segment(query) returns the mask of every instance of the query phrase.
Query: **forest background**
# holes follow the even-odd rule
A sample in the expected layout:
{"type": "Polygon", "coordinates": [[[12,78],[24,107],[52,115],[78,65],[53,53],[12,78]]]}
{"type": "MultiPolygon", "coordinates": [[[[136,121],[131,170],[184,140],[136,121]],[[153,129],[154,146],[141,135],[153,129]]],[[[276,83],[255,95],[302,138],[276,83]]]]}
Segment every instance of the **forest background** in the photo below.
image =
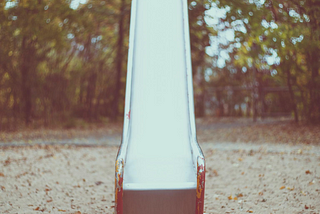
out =
{"type": "MultiPolygon", "coordinates": [[[[71,128],[82,123],[117,121],[123,117],[131,1],[125,0],[102,1],[94,0],[81,1],[69,0],[0,0],[0,130],[15,130],[22,127],[62,126],[66,128],[71,128]]],[[[320,123],[320,0],[205,0],[189,1],[189,18],[196,113],[197,118],[208,115],[261,117],[279,115],[289,115],[297,122],[301,120],[311,123],[320,123]]]]}

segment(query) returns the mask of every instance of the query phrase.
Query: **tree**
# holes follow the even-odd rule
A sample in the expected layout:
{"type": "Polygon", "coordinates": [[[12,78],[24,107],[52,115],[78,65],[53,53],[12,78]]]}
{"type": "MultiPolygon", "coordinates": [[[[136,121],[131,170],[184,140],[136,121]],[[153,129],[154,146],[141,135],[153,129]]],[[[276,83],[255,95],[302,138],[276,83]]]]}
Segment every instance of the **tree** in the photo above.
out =
{"type": "Polygon", "coordinates": [[[295,116],[295,120],[298,121],[298,116],[305,118],[310,121],[319,122],[319,102],[319,59],[318,55],[319,51],[319,11],[319,2],[311,0],[297,1],[276,0],[262,1],[246,1],[222,0],[217,2],[217,6],[226,10],[226,17],[221,20],[226,29],[232,28],[235,33],[235,40],[227,45],[230,47],[237,43],[237,47],[232,49],[231,54],[234,58],[230,57],[230,61],[232,61],[236,67],[245,68],[246,71],[251,71],[252,78],[255,86],[255,73],[265,79],[269,79],[269,84],[288,87],[290,97],[291,109],[295,116]],[[270,73],[265,73],[266,69],[270,73]]]}
{"type": "Polygon", "coordinates": [[[33,106],[33,101],[35,98],[35,88],[38,82],[38,78],[41,73],[37,70],[40,63],[46,60],[51,50],[63,48],[67,44],[64,42],[65,30],[63,22],[68,19],[72,19],[72,9],[69,8],[69,4],[62,0],[56,0],[54,5],[49,2],[51,1],[42,1],[32,0],[30,1],[12,1],[10,7],[3,3],[2,8],[4,15],[8,21],[3,25],[11,25],[15,30],[10,32],[13,38],[2,42],[8,42],[12,46],[17,48],[15,54],[17,66],[14,68],[20,71],[17,75],[12,72],[7,74],[17,83],[20,83],[20,101],[23,107],[25,123],[28,125],[31,121],[33,106]]]}
{"type": "Polygon", "coordinates": [[[203,0],[201,1],[188,1],[189,5],[189,20],[191,49],[192,67],[194,83],[195,101],[195,106],[196,116],[203,117],[205,113],[205,108],[204,104],[205,100],[205,86],[206,86],[204,77],[206,70],[212,67],[212,59],[206,52],[206,47],[210,46],[210,37],[216,34],[212,27],[209,27],[205,20],[206,13],[205,15],[206,10],[210,9],[212,5],[212,0],[203,0]]]}

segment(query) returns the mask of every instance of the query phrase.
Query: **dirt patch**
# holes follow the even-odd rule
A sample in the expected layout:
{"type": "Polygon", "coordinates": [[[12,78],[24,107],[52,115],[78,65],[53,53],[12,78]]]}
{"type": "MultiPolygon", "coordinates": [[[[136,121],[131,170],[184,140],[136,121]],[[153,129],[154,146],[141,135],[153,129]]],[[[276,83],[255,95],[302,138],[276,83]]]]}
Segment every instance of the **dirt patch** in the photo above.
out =
{"type": "MultiPolygon", "coordinates": [[[[196,119],[197,129],[197,134],[199,142],[236,142],[260,144],[263,143],[273,143],[280,144],[282,143],[296,145],[320,145],[320,126],[312,126],[305,124],[295,124],[289,119],[267,119],[254,122],[249,118],[209,118],[205,119],[196,119]]],[[[93,125],[85,129],[78,128],[70,129],[39,129],[33,130],[29,129],[12,132],[0,132],[0,146],[17,145],[25,145],[44,144],[49,145],[64,144],[71,145],[119,145],[121,141],[122,127],[121,123],[110,124],[100,124],[93,125]]]]}
{"type": "Polygon", "coordinates": [[[267,119],[254,122],[250,119],[242,118],[232,118],[226,119],[210,118],[203,120],[197,120],[197,131],[199,142],[251,142],[256,144],[265,143],[275,143],[279,144],[281,143],[298,145],[296,144],[313,145],[320,145],[320,127],[319,125],[297,124],[290,120],[286,119],[267,119]]]}

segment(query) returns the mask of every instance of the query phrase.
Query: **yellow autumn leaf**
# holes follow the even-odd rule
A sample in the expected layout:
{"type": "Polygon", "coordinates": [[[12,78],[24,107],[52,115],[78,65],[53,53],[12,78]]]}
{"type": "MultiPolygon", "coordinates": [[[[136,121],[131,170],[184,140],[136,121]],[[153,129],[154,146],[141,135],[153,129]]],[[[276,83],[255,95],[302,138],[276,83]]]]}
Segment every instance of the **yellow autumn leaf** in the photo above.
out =
{"type": "Polygon", "coordinates": [[[243,197],[243,195],[244,194],[241,193],[237,194],[237,197],[243,197]]]}

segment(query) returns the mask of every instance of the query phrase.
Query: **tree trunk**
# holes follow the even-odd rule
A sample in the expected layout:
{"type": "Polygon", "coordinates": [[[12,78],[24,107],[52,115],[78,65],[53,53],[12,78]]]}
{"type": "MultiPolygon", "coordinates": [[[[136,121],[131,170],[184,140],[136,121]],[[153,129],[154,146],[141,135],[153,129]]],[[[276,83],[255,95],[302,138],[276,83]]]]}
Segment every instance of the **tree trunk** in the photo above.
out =
{"type": "Polygon", "coordinates": [[[116,75],[115,86],[113,102],[113,111],[112,120],[116,120],[116,119],[119,114],[119,99],[121,87],[121,83],[123,55],[123,49],[124,31],[124,27],[125,7],[125,0],[121,0],[120,14],[119,21],[118,39],[117,43],[117,47],[116,66],[116,75]]]}
{"type": "Polygon", "coordinates": [[[319,87],[316,82],[319,75],[318,70],[318,65],[317,61],[319,60],[316,52],[314,51],[309,55],[310,59],[311,78],[310,83],[310,97],[309,120],[314,123],[320,122],[320,104],[319,106],[320,99],[319,101],[320,97],[318,90],[319,90],[319,87]]]}
{"type": "Polygon", "coordinates": [[[31,97],[31,87],[29,75],[31,68],[30,63],[31,58],[33,54],[31,48],[30,49],[28,44],[27,46],[27,39],[24,37],[22,41],[21,54],[21,74],[22,80],[21,85],[21,89],[23,97],[22,97],[24,105],[24,115],[25,123],[28,127],[31,121],[31,110],[32,106],[31,97]]]}
{"type": "MultiPolygon", "coordinates": [[[[320,86],[319,77],[319,62],[320,64],[319,55],[319,46],[315,45],[309,49],[310,51],[307,56],[309,60],[308,65],[311,72],[310,89],[309,88],[310,98],[310,105],[308,111],[309,120],[313,123],[320,123],[320,94],[319,90],[320,90],[319,84],[320,86]]],[[[308,11],[308,17],[310,17],[310,20],[309,25],[312,33],[311,34],[309,39],[315,44],[320,38],[319,33],[315,33],[320,31],[319,30],[319,21],[316,14],[319,11],[316,9],[312,9],[308,11]]],[[[310,1],[308,6],[312,6],[310,4],[313,1],[310,1]]]]}
{"type": "Polygon", "coordinates": [[[247,101],[246,104],[246,117],[250,117],[251,115],[251,106],[250,101],[247,101]]]}
{"type": "Polygon", "coordinates": [[[13,121],[13,129],[15,130],[17,126],[17,106],[18,108],[17,103],[17,95],[15,90],[14,88],[13,95],[13,105],[12,109],[13,121]]]}
{"type": "Polygon", "coordinates": [[[253,71],[253,85],[252,90],[253,88],[252,96],[252,100],[253,116],[253,122],[256,122],[257,120],[257,103],[258,89],[256,83],[257,83],[256,72],[257,74],[257,70],[254,66],[253,71]]]}
{"type": "Polygon", "coordinates": [[[83,87],[84,89],[85,79],[83,75],[80,79],[80,86],[79,84],[80,89],[78,103],[78,107],[81,107],[82,108],[84,101],[84,91],[83,87]]]}
{"type": "Polygon", "coordinates": [[[287,83],[289,91],[290,96],[292,103],[292,109],[294,112],[294,116],[296,124],[298,121],[298,114],[296,105],[293,91],[292,89],[291,78],[290,70],[288,69],[286,70],[287,76],[287,83]]]}
{"type": "Polygon", "coordinates": [[[97,75],[96,71],[91,71],[92,73],[90,75],[89,80],[88,78],[87,93],[86,103],[87,105],[87,116],[89,120],[91,120],[93,115],[93,100],[95,96],[96,87],[97,75]]]}
{"type": "Polygon", "coordinates": [[[218,117],[223,117],[224,115],[224,111],[223,104],[221,98],[221,94],[222,92],[218,90],[216,91],[216,95],[218,103],[218,107],[216,115],[218,117]]]}

